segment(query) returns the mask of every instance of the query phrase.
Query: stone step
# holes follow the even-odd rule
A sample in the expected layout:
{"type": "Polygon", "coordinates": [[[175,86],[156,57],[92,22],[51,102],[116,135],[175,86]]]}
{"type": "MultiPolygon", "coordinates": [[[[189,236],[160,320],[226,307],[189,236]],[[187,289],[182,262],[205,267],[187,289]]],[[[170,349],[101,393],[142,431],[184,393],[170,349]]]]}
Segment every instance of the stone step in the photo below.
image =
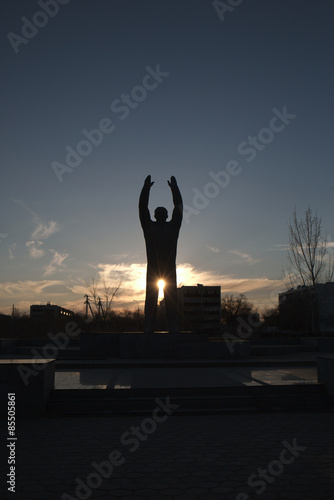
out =
{"type": "Polygon", "coordinates": [[[331,411],[334,407],[331,399],[327,394],[322,384],[305,384],[300,386],[276,386],[207,388],[152,389],[98,390],[53,390],[47,405],[47,415],[83,415],[110,414],[121,415],[141,414],[150,415],[157,405],[157,397],[162,401],[169,401],[178,407],[173,413],[181,415],[188,414],[216,413],[230,411],[296,411],[300,410],[311,411],[331,411]]]}
{"type": "Polygon", "coordinates": [[[295,345],[289,344],[291,345],[255,345],[251,347],[251,356],[268,356],[284,354],[292,354],[302,352],[316,352],[318,347],[311,345],[295,345]]]}
{"type": "Polygon", "coordinates": [[[317,394],[325,392],[323,384],[315,383],[310,384],[307,383],[303,384],[271,385],[270,384],[249,386],[245,385],[216,387],[183,387],[170,388],[166,387],[158,388],[142,388],[120,389],[53,389],[50,397],[54,400],[67,400],[71,401],[76,399],[91,400],[110,398],[128,399],[129,397],[144,398],[149,398],[156,397],[157,393],[162,397],[168,397],[172,394],[176,397],[189,396],[198,397],[217,396],[240,395],[250,395],[254,396],[272,394],[284,395],[295,394],[317,394]]]}
{"type": "Polygon", "coordinates": [[[36,356],[36,352],[42,357],[46,357],[61,359],[74,359],[81,358],[81,351],[80,346],[74,346],[66,347],[66,349],[57,349],[56,347],[49,343],[44,345],[46,346],[40,347],[41,346],[34,347],[22,345],[23,346],[7,347],[2,348],[1,353],[3,355],[10,355],[18,357],[22,356],[26,357],[27,356],[33,357],[36,356]],[[43,350],[44,347],[46,348],[43,350]]]}

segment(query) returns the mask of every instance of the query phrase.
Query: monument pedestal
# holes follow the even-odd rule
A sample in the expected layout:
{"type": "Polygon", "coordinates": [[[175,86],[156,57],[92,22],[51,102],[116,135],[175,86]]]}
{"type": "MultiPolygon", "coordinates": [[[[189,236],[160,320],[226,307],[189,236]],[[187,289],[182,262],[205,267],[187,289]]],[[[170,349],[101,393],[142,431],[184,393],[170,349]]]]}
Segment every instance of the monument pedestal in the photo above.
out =
{"type": "Polygon", "coordinates": [[[251,345],[249,341],[225,342],[219,338],[215,339],[210,339],[207,333],[181,333],[177,334],[161,333],[152,333],[154,334],[123,332],[125,333],[98,333],[82,332],[80,336],[81,340],[81,355],[87,357],[111,357],[123,359],[243,359],[251,357],[251,345]]]}
{"type": "Polygon", "coordinates": [[[317,362],[318,382],[323,383],[325,386],[328,393],[334,398],[334,353],[320,353],[317,357],[317,362]]]}
{"type": "MultiPolygon", "coordinates": [[[[55,359],[7,358],[0,359],[0,393],[4,396],[9,393],[14,394],[16,403],[15,408],[16,415],[21,416],[33,416],[41,414],[45,411],[45,407],[51,391],[54,387],[55,363],[55,359]]],[[[0,414],[5,415],[7,411],[7,404],[2,404],[0,414]]]]}

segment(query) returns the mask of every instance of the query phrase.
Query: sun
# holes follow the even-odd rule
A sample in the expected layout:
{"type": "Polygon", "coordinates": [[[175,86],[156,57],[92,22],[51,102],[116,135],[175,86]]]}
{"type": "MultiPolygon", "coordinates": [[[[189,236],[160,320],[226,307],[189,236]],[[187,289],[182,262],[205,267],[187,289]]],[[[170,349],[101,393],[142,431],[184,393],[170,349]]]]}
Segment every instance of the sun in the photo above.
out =
{"type": "Polygon", "coordinates": [[[158,298],[161,299],[164,297],[164,293],[163,291],[165,283],[164,280],[160,280],[158,281],[159,291],[158,298]]]}

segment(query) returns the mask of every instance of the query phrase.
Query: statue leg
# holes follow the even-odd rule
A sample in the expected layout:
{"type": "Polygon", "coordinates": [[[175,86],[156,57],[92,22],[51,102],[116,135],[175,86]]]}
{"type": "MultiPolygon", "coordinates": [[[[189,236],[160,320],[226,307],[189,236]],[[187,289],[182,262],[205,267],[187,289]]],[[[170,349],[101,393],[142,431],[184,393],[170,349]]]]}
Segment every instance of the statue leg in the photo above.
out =
{"type": "Polygon", "coordinates": [[[178,319],[177,296],[176,271],[177,270],[173,270],[168,276],[165,280],[164,293],[166,312],[167,319],[169,331],[171,333],[176,333],[179,331],[178,326],[178,319]]]}
{"type": "Polygon", "coordinates": [[[159,290],[155,273],[154,272],[153,280],[148,271],[147,277],[146,288],[145,313],[145,324],[144,333],[153,333],[155,329],[157,310],[158,294],[159,290]]]}

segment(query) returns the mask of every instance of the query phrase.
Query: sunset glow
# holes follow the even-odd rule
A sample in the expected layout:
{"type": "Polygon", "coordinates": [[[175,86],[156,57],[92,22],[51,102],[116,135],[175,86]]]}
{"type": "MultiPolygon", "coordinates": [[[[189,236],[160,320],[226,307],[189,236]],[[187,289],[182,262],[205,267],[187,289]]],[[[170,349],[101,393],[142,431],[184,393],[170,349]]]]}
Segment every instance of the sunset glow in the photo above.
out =
{"type": "MultiPolygon", "coordinates": [[[[176,248],[177,286],[221,286],[221,296],[243,294],[261,310],[278,306],[278,294],[287,288],[281,273],[289,274],[289,222],[294,206],[301,218],[308,205],[321,216],[329,257],[334,258],[332,139],[333,66],[331,62],[333,2],[321,2],[321,9],[314,8],[315,2],[273,2],[232,2],[152,1],[143,13],[142,2],[65,2],[48,0],[29,2],[11,0],[3,10],[2,67],[5,76],[0,97],[5,118],[2,128],[2,182],[0,240],[0,312],[10,317],[14,309],[29,315],[31,304],[53,304],[85,314],[85,294],[92,302],[95,285],[104,303],[111,299],[113,311],[144,311],[147,275],[146,237],[139,216],[139,197],[146,178],[150,176],[151,187],[147,207],[153,224],[156,207],[165,207],[168,213],[167,224],[173,220],[174,200],[169,180],[175,176],[183,201],[183,217],[176,248]]],[[[166,276],[164,266],[152,280],[166,276]]],[[[161,254],[168,254],[165,244],[158,247],[161,254]]],[[[164,295],[159,286],[159,302],[164,295]]]]}

